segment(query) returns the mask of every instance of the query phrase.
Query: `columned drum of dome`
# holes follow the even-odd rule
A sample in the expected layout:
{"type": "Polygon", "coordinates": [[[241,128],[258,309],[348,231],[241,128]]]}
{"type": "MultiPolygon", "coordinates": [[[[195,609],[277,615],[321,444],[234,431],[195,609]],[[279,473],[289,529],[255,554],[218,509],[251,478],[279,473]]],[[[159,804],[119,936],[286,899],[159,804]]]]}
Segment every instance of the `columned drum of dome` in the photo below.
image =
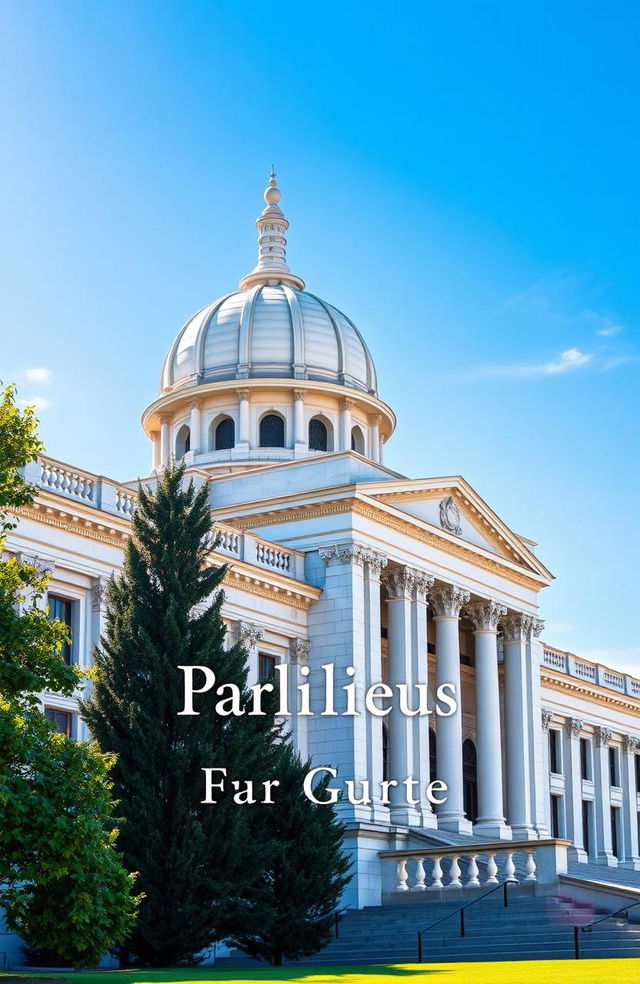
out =
{"type": "Polygon", "coordinates": [[[280,192],[273,172],[264,195],[266,206],[256,221],[258,232],[258,263],[252,272],[241,279],[239,291],[224,295],[206,306],[188,320],[170,347],[161,375],[161,396],[143,414],[143,426],[154,443],[154,466],[162,465],[170,448],[191,464],[214,470],[243,467],[336,451],[354,451],[380,462],[383,446],[395,428],[395,416],[378,397],[375,365],[364,339],[353,321],[338,308],[306,290],[304,280],[290,271],[286,258],[286,232],[290,226],[280,207],[280,192]],[[261,420],[268,411],[283,422],[278,444],[261,440],[261,420]],[[190,451],[184,440],[185,427],[190,428],[190,451]],[[170,437],[161,442],[162,429],[170,437]]]}

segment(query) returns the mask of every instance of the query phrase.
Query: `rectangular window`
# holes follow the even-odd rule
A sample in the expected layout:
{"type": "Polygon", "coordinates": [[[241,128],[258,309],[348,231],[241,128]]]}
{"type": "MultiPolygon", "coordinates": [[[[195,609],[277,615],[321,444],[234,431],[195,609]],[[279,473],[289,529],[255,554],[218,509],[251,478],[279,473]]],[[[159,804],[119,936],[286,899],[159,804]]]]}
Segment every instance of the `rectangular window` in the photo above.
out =
{"type": "Polygon", "coordinates": [[[637,754],[634,756],[635,760],[635,776],[636,792],[640,794],[640,755],[637,754]]]}
{"type": "Polygon", "coordinates": [[[619,850],[619,829],[618,825],[619,811],[617,807],[611,807],[610,813],[611,817],[611,829],[612,851],[613,855],[620,861],[619,850]]]}
{"type": "Polygon", "coordinates": [[[618,753],[617,748],[611,747],[609,749],[609,761],[610,785],[617,787],[620,785],[619,781],[618,758],[618,753]]]}
{"type": "Polygon", "coordinates": [[[72,735],[72,728],[73,716],[71,712],[64,711],[49,707],[45,707],[44,714],[47,720],[54,724],[56,730],[70,738],[72,735]]]}
{"type": "Polygon", "coordinates": [[[272,681],[275,676],[276,659],[273,655],[259,653],[259,682],[264,683],[272,681]]]}
{"type": "Polygon", "coordinates": [[[560,829],[560,797],[552,794],[551,799],[551,833],[553,838],[558,838],[561,836],[560,829]]]}
{"type": "MultiPolygon", "coordinates": [[[[48,594],[48,601],[51,620],[58,620],[64,623],[69,629],[69,635],[71,635],[73,604],[70,600],[64,598],[53,594],[48,594]]],[[[66,663],[70,665],[72,661],[72,654],[71,643],[67,642],[63,645],[62,651],[62,655],[66,663]]]]}
{"type": "Polygon", "coordinates": [[[560,744],[560,732],[555,729],[549,729],[549,746],[550,772],[556,774],[561,774],[560,744]]]}
{"type": "Polygon", "coordinates": [[[590,742],[588,738],[580,738],[580,750],[581,772],[581,778],[584,780],[591,780],[591,765],[590,742]]]}
{"type": "Polygon", "coordinates": [[[590,856],[591,854],[591,841],[590,818],[590,806],[589,801],[583,800],[582,803],[582,818],[583,840],[583,846],[586,853],[590,856]]]}

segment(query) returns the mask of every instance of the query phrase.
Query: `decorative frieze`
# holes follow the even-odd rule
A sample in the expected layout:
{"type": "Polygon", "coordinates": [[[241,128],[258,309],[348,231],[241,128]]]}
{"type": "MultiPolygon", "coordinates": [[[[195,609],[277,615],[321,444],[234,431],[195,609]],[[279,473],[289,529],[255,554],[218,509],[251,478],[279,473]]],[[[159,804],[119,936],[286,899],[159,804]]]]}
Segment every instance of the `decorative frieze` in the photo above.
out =
{"type": "Polygon", "coordinates": [[[290,662],[297,664],[306,664],[308,661],[310,649],[310,642],[308,639],[300,638],[294,638],[290,640],[289,648],[290,658],[290,662]]]}
{"type": "Polygon", "coordinates": [[[596,726],[594,729],[594,735],[597,747],[605,747],[609,745],[612,739],[612,730],[603,726],[596,726]]]}
{"type": "Polygon", "coordinates": [[[475,601],[465,606],[465,612],[472,622],[476,631],[497,631],[498,623],[501,617],[507,614],[507,609],[505,605],[492,599],[475,601]]]}
{"type": "Polygon", "coordinates": [[[233,634],[235,643],[240,645],[244,648],[251,649],[255,647],[260,639],[262,639],[264,632],[263,628],[254,623],[245,621],[237,621],[233,628],[233,634]]]}
{"type": "Polygon", "coordinates": [[[565,720],[565,732],[568,738],[578,738],[583,730],[584,722],[582,719],[572,717],[565,720]]]}
{"type": "Polygon", "coordinates": [[[468,603],[470,599],[470,592],[467,590],[452,584],[439,584],[430,591],[429,599],[436,617],[440,616],[459,617],[462,607],[468,603]]]}

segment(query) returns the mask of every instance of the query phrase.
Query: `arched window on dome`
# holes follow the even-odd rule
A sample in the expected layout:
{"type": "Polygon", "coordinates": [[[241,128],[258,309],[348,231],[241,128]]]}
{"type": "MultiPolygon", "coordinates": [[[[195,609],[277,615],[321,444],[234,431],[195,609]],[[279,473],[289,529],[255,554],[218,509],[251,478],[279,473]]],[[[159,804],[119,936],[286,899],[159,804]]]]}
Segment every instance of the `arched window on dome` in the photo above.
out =
{"type": "Polygon", "coordinates": [[[259,428],[259,445],[263,448],[285,448],[285,425],[284,420],[280,415],[271,413],[262,417],[259,428]]]}
{"type": "Polygon", "coordinates": [[[224,417],[213,424],[213,433],[212,450],[218,451],[232,449],[235,444],[235,424],[232,418],[228,417],[224,417]]]}
{"type": "Polygon", "coordinates": [[[190,450],[190,429],[188,425],[184,424],[179,429],[176,436],[175,449],[175,454],[176,460],[182,459],[190,450]]]}
{"type": "Polygon", "coordinates": [[[360,427],[356,425],[352,428],[351,437],[351,450],[359,453],[363,455],[365,454],[365,441],[363,432],[360,427]]]}
{"type": "Polygon", "coordinates": [[[320,417],[315,417],[309,421],[308,438],[309,450],[314,451],[327,451],[331,450],[329,429],[326,423],[320,417]]]}

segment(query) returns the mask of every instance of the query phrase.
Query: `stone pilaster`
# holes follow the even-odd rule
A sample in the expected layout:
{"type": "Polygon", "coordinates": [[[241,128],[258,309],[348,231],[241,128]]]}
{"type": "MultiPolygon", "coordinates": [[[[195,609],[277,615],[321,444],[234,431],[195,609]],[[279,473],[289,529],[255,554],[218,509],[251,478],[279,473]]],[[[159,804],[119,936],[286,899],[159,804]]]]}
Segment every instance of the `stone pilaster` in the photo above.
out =
{"type": "Polygon", "coordinates": [[[618,862],[612,850],[611,809],[609,759],[609,747],[612,736],[611,730],[603,726],[595,726],[594,731],[594,777],[596,792],[594,803],[595,816],[596,860],[600,863],[610,866],[617,866],[618,862]]]}
{"type": "Polygon", "coordinates": [[[301,683],[306,682],[300,671],[300,667],[306,667],[309,661],[310,643],[308,639],[302,638],[292,638],[289,643],[288,704],[292,716],[289,720],[290,733],[298,751],[304,761],[308,755],[307,728],[307,718],[298,716],[298,693],[297,688],[301,683]]]}
{"type": "Polygon", "coordinates": [[[438,809],[438,827],[464,833],[472,833],[472,823],[465,818],[463,798],[461,678],[460,667],[459,622],[461,608],[470,600],[470,592],[452,584],[438,584],[430,593],[430,603],[435,613],[434,618],[436,626],[436,687],[449,683],[454,688],[457,702],[457,711],[449,716],[440,716],[436,718],[439,779],[445,782],[448,790],[446,802],[438,809]]]}
{"type": "Polygon", "coordinates": [[[584,726],[584,720],[572,717],[565,720],[564,731],[564,745],[565,809],[567,828],[567,836],[574,842],[569,849],[570,857],[574,860],[584,862],[588,860],[584,845],[584,835],[582,819],[582,783],[580,753],[580,736],[584,726]]]}
{"type": "MultiPolygon", "coordinates": [[[[382,680],[381,630],[381,579],[382,573],[387,564],[387,556],[371,549],[366,549],[362,556],[365,622],[365,650],[369,655],[365,670],[365,689],[382,680]]],[[[383,719],[366,712],[367,775],[370,779],[372,796],[371,819],[388,823],[389,815],[388,807],[380,802],[380,783],[383,778],[383,742],[382,737],[383,719]]]]}
{"type": "Polygon", "coordinates": [[[640,751],[640,737],[631,735],[623,735],[621,767],[623,790],[623,824],[624,860],[618,863],[620,867],[636,870],[640,870],[640,852],[638,840],[638,817],[637,798],[636,757],[640,751]]]}

